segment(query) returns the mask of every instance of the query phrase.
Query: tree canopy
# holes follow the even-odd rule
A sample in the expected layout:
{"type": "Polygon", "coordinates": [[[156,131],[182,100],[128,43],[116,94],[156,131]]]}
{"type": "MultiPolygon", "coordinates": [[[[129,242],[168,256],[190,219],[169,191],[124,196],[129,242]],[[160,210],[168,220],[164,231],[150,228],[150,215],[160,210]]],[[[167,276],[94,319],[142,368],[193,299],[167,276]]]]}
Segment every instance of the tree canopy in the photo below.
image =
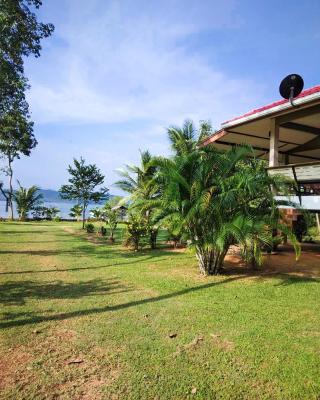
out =
{"type": "Polygon", "coordinates": [[[42,4],[41,0],[0,0],[0,27],[1,31],[0,38],[0,152],[7,160],[7,167],[4,172],[9,176],[9,190],[4,192],[11,211],[11,218],[13,218],[12,198],[13,194],[12,180],[13,174],[12,162],[22,155],[30,155],[31,150],[38,144],[33,135],[33,123],[30,117],[29,106],[26,100],[25,93],[29,87],[27,79],[24,74],[24,58],[33,55],[39,58],[41,47],[41,40],[51,35],[54,29],[53,24],[45,24],[38,21],[34,10],[38,9],[42,4]]]}
{"type": "Polygon", "coordinates": [[[100,171],[95,164],[85,164],[85,160],[81,157],[80,160],[74,159],[73,162],[73,166],[69,164],[68,170],[70,177],[68,180],[69,184],[62,185],[60,189],[60,194],[62,199],[75,200],[83,206],[82,213],[83,227],[84,229],[85,217],[87,208],[90,202],[94,202],[96,203],[102,200],[106,200],[108,197],[108,189],[104,187],[97,188],[104,183],[105,176],[100,171]]]}

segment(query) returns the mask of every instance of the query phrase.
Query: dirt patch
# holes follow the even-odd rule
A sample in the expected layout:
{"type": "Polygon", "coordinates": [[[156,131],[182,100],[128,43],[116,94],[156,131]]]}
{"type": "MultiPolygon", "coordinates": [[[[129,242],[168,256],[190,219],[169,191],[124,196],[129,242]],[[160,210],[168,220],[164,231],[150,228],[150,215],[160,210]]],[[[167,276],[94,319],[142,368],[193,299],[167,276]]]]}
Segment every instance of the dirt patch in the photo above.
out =
{"type": "Polygon", "coordinates": [[[233,342],[226,339],[222,338],[220,334],[212,334],[210,335],[213,341],[214,345],[220,349],[227,351],[232,351],[234,348],[234,344],[233,342]]]}
{"type": "Polygon", "coordinates": [[[75,236],[80,237],[96,245],[103,245],[107,243],[102,239],[103,238],[97,236],[94,234],[88,234],[84,231],[78,231],[71,228],[67,226],[64,226],[63,229],[66,232],[75,236]]]}
{"type": "MultiPolygon", "coordinates": [[[[182,354],[183,353],[188,353],[194,351],[195,351],[200,348],[201,345],[205,342],[205,338],[201,335],[197,335],[191,342],[184,345],[178,347],[177,351],[173,354],[174,358],[182,354]]],[[[213,342],[215,346],[222,350],[227,351],[232,351],[234,348],[234,343],[228,340],[221,337],[221,335],[217,334],[210,334],[210,338],[213,342]]]]}
{"type": "Polygon", "coordinates": [[[300,259],[296,260],[293,247],[289,245],[280,245],[276,253],[264,256],[263,266],[261,266],[259,271],[251,271],[242,260],[234,247],[232,250],[227,256],[225,260],[226,268],[226,272],[230,273],[251,273],[254,275],[260,274],[264,275],[283,274],[289,274],[289,275],[314,278],[320,278],[320,245],[314,244],[307,244],[303,243],[301,247],[301,254],[300,259]]]}
{"type": "Polygon", "coordinates": [[[86,345],[84,352],[81,335],[72,329],[54,329],[44,332],[38,330],[27,348],[22,346],[10,349],[0,355],[0,397],[7,398],[15,398],[16,394],[22,392],[30,399],[36,392],[37,398],[56,399],[97,400],[105,398],[103,391],[117,380],[120,375],[121,369],[120,364],[109,354],[107,349],[92,345],[86,345]]]}
{"type": "Polygon", "coordinates": [[[20,346],[15,348],[10,348],[7,352],[0,355],[0,392],[4,390],[14,386],[18,383],[22,385],[27,383],[31,374],[28,369],[28,367],[32,359],[32,355],[28,352],[24,346],[20,346]]]}

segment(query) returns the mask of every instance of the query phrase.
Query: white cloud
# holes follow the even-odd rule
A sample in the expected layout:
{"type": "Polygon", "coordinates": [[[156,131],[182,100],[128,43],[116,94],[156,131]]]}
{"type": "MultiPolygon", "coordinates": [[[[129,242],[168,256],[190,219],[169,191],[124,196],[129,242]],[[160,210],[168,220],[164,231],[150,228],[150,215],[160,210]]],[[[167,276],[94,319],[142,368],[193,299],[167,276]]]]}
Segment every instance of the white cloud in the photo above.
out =
{"type": "Polygon", "coordinates": [[[87,162],[94,163],[107,175],[106,183],[114,194],[118,191],[110,185],[117,179],[115,170],[125,164],[139,162],[139,149],[148,149],[154,154],[167,154],[169,150],[165,130],[168,125],[181,124],[186,117],[196,120],[210,119],[215,127],[225,120],[263,101],[262,96],[264,88],[258,87],[253,81],[232,78],[211,62],[208,52],[191,45],[192,39],[220,29],[236,29],[242,22],[237,15],[235,1],[215,2],[211,0],[164,0],[160,2],[137,0],[47,0],[41,9],[41,20],[53,22],[56,27],[53,37],[44,41],[42,54],[39,59],[27,59],[27,72],[32,87],[29,96],[35,127],[35,131],[39,144],[30,157],[24,157],[15,164],[15,174],[25,186],[29,186],[35,183],[45,188],[59,188],[68,178],[67,167],[74,157],[84,156],[87,162]]]}
{"type": "MultiPolygon", "coordinates": [[[[209,15],[209,8],[203,2],[201,7],[198,2],[166,2],[159,5],[154,2],[105,1],[69,1],[65,3],[63,18],[56,21],[56,37],[64,44],[60,46],[50,46],[44,50],[48,53],[32,64],[31,77],[32,88],[29,97],[33,112],[33,118],[39,123],[56,122],[87,123],[120,123],[135,120],[151,120],[160,125],[179,123],[187,117],[195,119],[211,119],[215,125],[250,106],[257,92],[263,92],[253,82],[230,78],[209,63],[205,56],[190,51],[187,42],[189,36],[207,30],[225,28],[230,29],[241,23],[234,10],[234,1],[222,5],[217,3],[215,16],[209,15]]],[[[45,19],[50,20],[50,14],[45,19]]]]}

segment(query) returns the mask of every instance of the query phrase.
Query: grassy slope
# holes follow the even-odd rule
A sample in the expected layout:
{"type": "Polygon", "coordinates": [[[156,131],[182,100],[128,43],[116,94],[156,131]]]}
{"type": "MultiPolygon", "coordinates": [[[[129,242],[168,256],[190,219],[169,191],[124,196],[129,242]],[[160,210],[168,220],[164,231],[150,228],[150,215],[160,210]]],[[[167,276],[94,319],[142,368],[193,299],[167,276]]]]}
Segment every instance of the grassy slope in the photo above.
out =
{"type": "Polygon", "coordinates": [[[1,223],[0,228],[0,275],[1,285],[0,294],[2,317],[0,321],[0,392],[7,399],[195,399],[318,399],[320,394],[319,371],[320,341],[319,284],[316,280],[283,276],[270,278],[227,276],[204,278],[198,275],[195,259],[191,254],[164,250],[134,254],[116,245],[97,245],[63,230],[64,223],[1,223]],[[176,338],[170,338],[169,333],[177,333],[176,338]]]}

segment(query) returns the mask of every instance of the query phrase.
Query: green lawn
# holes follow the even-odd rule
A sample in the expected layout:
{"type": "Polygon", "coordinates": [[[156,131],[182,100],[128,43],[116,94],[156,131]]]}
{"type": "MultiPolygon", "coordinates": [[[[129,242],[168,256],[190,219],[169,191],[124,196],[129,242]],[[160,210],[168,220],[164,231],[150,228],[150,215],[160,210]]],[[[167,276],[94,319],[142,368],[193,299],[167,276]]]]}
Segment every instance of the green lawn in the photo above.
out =
{"type": "Polygon", "coordinates": [[[80,235],[78,223],[0,223],[1,330],[0,357],[0,397],[6,399],[246,399],[320,399],[320,284],[316,279],[285,275],[269,277],[230,275],[206,278],[199,276],[194,254],[166,249],[133,253],[117,245],[93,243],[80,235]]]}

